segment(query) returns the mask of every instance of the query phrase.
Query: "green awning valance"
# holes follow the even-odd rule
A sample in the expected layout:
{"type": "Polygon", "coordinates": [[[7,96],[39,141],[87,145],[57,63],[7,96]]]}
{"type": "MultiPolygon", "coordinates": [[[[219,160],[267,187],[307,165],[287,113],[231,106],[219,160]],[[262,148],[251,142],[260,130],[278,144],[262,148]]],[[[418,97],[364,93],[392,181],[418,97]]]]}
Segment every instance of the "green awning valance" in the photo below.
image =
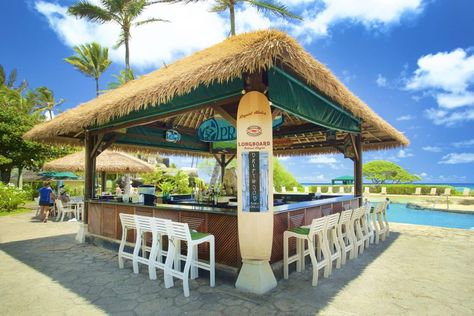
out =
{"type": "Polygon", "coordinates": [[[268,71],[268,92],[269,98],[273,105],[278,108],[315,124],[334,130],[358,133],[360,132],[360,120],[340,107],[334,104],[324,97],[310,88],[305,84],[278,68],[274,67],[268,71]]]}
{"type": "Polygon", "coordinates": [[[204,85],[201,85],[187,94],[173,98],[172,100],[164,104],[160,104],[159,106],[150,106],[145,109],[133,112],[125,116],[115,119],[107,124],[92,128],[90,130],[95,130],[115,126],[120,124],[132,122],[144,119],[188,109],[191,111],[195,107],[202,105],[211,105],[215,102],[242,94],[243,86],[242,78],[236,78],[228,82],[220,83],[214,83],[208,86],[204,85]]]}

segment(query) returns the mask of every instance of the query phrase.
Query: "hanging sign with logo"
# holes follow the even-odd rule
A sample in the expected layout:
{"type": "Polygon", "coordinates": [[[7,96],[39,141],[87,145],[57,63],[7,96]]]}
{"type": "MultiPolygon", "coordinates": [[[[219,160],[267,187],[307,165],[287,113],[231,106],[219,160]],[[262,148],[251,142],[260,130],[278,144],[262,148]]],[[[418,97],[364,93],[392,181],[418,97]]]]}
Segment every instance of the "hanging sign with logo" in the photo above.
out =
{"type": "Polygon", "coordinates": [[[269,102],[265,95],[259,92],[253,91],[244,95],[239,104],[237,116],[237,149],[238,179],[238,218],[239,242],[243,259],[269,260],[271,252],[273,233],[273,184],[272,155],[273,151],[272,116],[269,102]]]}
{"type": "MultiPolygon", "coordinates": [[[[218,117],[213,117],[206,120],[201,123],[198,129],[198,137],[201,141],[206,142],[218,142],[236,140],[236,131],[235,127],[231,125],[228,121],[222,118],[218,117]]],[[[284,123],[283,115],[279,115],[274,118],[272,122],[273,128],[277,128],[284,123]]],[[[258,133],[258,126],[250,126],[250,133],[258,133]]]]}
{"type": "Polygon", "coordinates": [[[173,129],[171,129],[166,131],[166,141],[169,142],[176,143],[180,141],[181,139],[181,134],[177,131],[173,129]]]}

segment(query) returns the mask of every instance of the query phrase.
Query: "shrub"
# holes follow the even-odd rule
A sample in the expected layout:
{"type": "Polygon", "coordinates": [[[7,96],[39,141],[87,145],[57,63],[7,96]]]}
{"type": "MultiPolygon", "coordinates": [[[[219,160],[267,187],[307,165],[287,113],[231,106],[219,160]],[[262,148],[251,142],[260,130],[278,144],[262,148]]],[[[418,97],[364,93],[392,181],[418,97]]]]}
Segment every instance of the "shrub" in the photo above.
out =
{"type": "Polygon", "coordinates": [[[0,210],[9,212],[14,210],[20,205],[24,205],[28,197],[28,193],[24,191],[19,189],[12,185],[6,185],[0,182],[0,210]]]}

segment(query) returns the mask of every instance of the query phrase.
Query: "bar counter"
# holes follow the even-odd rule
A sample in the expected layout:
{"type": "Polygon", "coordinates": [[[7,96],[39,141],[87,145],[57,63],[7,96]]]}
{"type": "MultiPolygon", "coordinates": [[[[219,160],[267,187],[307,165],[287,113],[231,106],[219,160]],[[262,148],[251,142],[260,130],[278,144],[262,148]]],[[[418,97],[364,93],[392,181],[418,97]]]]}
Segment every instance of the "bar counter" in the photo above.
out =
{"type": "MultiPolygon", "coordinates": [[[[236,268],[241,267],[241,260],[238,237],[237,216],[236,209],[214,207],[170,204],[159,204],[155,206],[107,201],[91,200],[86,202],[89,206],[89,216],[88,227],[89,233],[97,237],[104,237],[119,241],[122,237],[122,231],[119,217],[119,213],[123,213],[164,218],[187,223],[191,229],[215,235],[215,247],[216,263],[236,268]]],[[[345,207],[356,208],[359,204],[359,197],[348,195],[316,200],[274,206],[274,218],[273,241],[271,263],[283,260],[283,232],[291,228],[310,224],[312,219],[342,211],[345,207]]],[[[208,258],[208,250],[207,245],[199,246],[199,257],[204,259],[208,258]]],[[[127,241],[134,242],[136,232],[130,231],[127,237],[127,241]]],[[[290,245],[290,250],[295,246],[290,245]]]]}

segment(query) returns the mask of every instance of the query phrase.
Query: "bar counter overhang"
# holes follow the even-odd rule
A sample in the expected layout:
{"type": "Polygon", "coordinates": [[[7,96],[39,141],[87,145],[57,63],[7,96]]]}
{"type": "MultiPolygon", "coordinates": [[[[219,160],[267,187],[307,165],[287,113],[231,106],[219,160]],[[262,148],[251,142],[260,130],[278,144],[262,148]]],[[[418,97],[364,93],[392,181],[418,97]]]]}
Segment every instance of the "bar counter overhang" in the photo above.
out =
{"type": "MultiPolygon", "coordinates": [[[[228,272],[236,273],[242,262],[239,250],[237,212],[230,209],[206,206],[200,206],[165,204],[158,204],[154,206],[149,206],[137,204],[94,200],[87,201],[89,212],[89,232],[93,237],[107,238],[118,247],[118,243],[122,236],[122,231],[118,213],[123,213],[158,217],[188,223],[189,227],[198,231],[213,234],[216,242],[216,262],[219,268],[228,272]]],[[[360,198],[350,195],[326,198],[319,200],[308,201],[282,205],[274,207],[274,219],[272,252],[270,261],[278,270],[278,262],[282,261],[283,255],[283,232],[288,229],[310,224],[312,219],[344,210],[345,209],[358,207],[360,198]]],[[[205,259],[209,256],[207,246],[199,246],[199,257],[205,259]]],[[[127,242],[134,242],[135,237],[134,232],[130,231],[127,237],[127,242]]],[[[290,251],[294,249],[295,245],[291,244],[290,251]]]]}

